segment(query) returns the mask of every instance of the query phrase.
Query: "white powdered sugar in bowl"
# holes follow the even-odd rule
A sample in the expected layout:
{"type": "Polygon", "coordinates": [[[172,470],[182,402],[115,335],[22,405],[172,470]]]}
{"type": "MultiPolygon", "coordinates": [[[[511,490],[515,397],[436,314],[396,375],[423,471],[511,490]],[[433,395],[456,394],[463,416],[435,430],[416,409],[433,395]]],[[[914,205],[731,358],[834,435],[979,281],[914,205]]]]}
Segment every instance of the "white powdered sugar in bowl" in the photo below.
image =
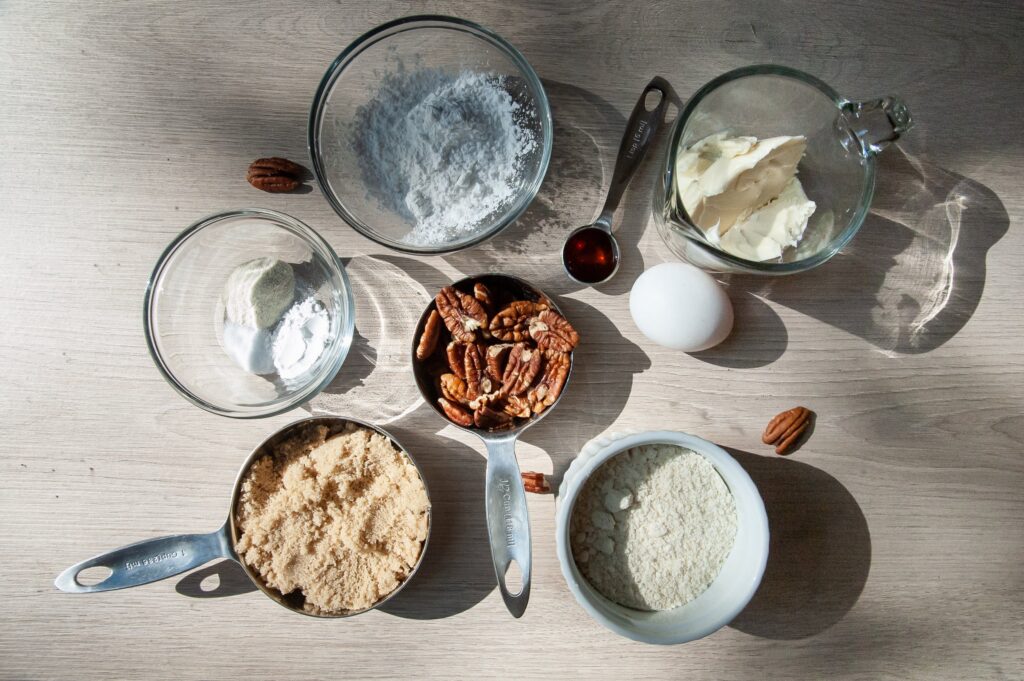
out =
{"type": "Polygon", "coordinates": [[[506,87],[505,77],[469,71],[453,72],[441,69],[401,70],[385,76],[375,97],[358,109],[350,137],[367,187],[381,205],[406,219],[412,227],[403,240],[413,246],[440,246],[473,234],[493,215],[517,197],[524,160],[537,148],[536,134],[528,124],[536,112],[528,111],[513,99],[506,87]]]}

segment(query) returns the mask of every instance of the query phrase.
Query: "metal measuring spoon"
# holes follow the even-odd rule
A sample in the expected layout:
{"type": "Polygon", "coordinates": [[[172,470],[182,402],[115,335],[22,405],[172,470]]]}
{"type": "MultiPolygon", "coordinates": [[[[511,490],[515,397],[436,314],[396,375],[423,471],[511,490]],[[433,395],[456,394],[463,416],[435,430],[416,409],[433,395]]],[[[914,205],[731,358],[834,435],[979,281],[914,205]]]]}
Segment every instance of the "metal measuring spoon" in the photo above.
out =
{"type": "MultiPolygon", "coordinates": [[[[420,317],[412,340],[412,364],[417,385],[425,401],[449,423],[480,438],[487,447],[487,463],[485,489],[485,508],[491,554],[499,588],[505,604],[512,615],[518,618],[525,612],[530,594],[532,558],[530,528],[525,491],[515,453],[515,443],[520,434],[552,411],[565,393],[572,375],[573,353],[569,352],[569,367],[565,383],[557,399],[541,413],[533,415],[529,420],[510,429],[494,432],[474,427],[463,427],[447,417],[437,403],[438,391],[434,378],[429,369],[430,362],[416,359],[416,348],[426,322],[436,305],[431,301],[420,317]],[[510,592],[506,583],[506,574],[513,560],[521,570],[521,587],[517,594],[510,592]]],[[[524,280],[508,275],[489,274],[463,278],[451,286],[472,296],[474,283],[481,282],[497,296],[493,313],[512,300],[544,301],[553,311],[562,314],[557,305],[540,290],[524,280]]]]}
{"type": "Polygon", "coordinates": [[[219,530],[206,534],[175,535],[147,540],[128,545],[83,561],[67,569],[58,576],[54,583],[59,590],[70,593],[86,593],[107,591],[143,585],[177,575],[218,558],[226,558],[239,563],[254,585],[269,598],[292,611],[315,617],[332,618],[348,617],[375,609],[396,596],[417,573],[427,549],[432,525],[431,511],[427,516],[427,534],[415,566],[395,590],[367,609],[338,614],[322,615],[303,610],[304,598],[300,592],[286,594],[265,585],[261,577],[242,561],[235,550],[239,535],[235,515],[243,481],[252,465],[286,439],[294,436],[303,428],[327,425],[332,435],[342,431],[348,423],[354,423],[384,435],[404,454],[418,471],[429,501],[430,497],[422,472],[408,451],[384,430],[359,420],[345,417],[312,417],[289,424],[272,435],[254,449],[243,463],[235,480],[227,520],[219,530]],[[80,573],[92,567],[105,567],[112,572],[101,582],[91,585],[81,584],[77,578],[80,573]]]}
{"type": "Polygon", "coordinates": [[[620,254],[618,245],[612,233],[612,218],[626,188],[643,159],[663,119],[669,85],[661,78],[655,77],[645,88],[630,117],[620,146],[610,187],[602,213],[594,223],[574,230],[566,239],[562,252],[563,267],[570,278],[580,283],[591,285],[606,282],[617,272],[620,254]],[[653,92],[659,93],[657,105],[648,111],[646,102],[648,95],[653,92]]]}

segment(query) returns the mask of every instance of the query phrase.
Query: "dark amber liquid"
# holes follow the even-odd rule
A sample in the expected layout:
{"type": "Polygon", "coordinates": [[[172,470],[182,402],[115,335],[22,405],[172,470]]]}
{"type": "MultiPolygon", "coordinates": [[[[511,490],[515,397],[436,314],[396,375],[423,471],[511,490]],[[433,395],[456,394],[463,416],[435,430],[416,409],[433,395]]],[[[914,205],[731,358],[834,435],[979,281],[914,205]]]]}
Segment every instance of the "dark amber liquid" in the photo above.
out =
{"type": "Polygon", "coordinates": [[[590,227],[573,234],[566,243],[563,250],[563,260],[569,273],[577,280],[588,283],[597,283],[606,279],[614,272],[617,262],[615,250],[611,236],[601,228],[590,227]]]}

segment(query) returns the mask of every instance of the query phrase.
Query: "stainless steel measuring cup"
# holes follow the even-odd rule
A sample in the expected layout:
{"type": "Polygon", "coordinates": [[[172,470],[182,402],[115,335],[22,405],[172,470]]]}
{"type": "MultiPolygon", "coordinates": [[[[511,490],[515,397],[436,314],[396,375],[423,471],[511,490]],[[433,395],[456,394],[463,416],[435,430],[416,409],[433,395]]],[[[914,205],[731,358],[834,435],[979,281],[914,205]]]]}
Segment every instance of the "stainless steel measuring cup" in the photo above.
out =
{"type": "Polygon", "coordinates": [[[268,597],[292,611],[311,616],[328,618],[347,617],[377,608],[398,594],[418,571],[428,546],[432,521],[428,510],[427,535],[416,564],[408,576],[395,590],[369,608],[340,614],[322,615],[303,610],[304,598],[300,592],[284,594],[266,585],[261,577],[241,560],[234,549],[240,537],[235,516],[242,483],[250,467],[259,459],[272,452],[277,445],[299,433],[304,428],[327,425],[331,434],[341,432],[348,423],[354,423],[382,434],[395,444],[418,470],[429,500],[429,490],[418,466],[407,450],[392,436],[380,428],[356,419],[344,417],[311,417],[290,424],[274,433],[255,448],[240,467],[234,485],[226,522],[216,531],[206,534],[182,534],[140,541],[91,558],[68,568],[57,577],[54,583],[59,590],[70,593],[92,593],[138,586],[170,577],[192,569],[218,558],[227,558],[239,563],[252,582],[268,597]],[[105,579],[94,585],[81,584],[77,578],[80,573],[94,567],[104,567],[112,571],[105,579]]]}
{"type": "MultiPolygon", "coordinates": [[[[492,559],[500,592],[508,610],[516,617],[523,616],[529,599],[532,567],[531,538],[526,497],[515,452],[515,442],[520,434],[552,411],[565,393],[572,375],[573,353],[569,352],[569,369],[562,391],[552,404],[529,420],[511,429],[496,432],[474,427],[465,427],[452,422],[438,405],[438,389],[425,363],[416,359],[416,348],[428,318],[436,306],[432,301],[421,315],[413,337],[411,355],[417,385],[425,401],[449,423],[479,437],[486,446],[488,455],[485,483],[485,509],[492,559]],[[521,572],[521,589],[513,594],[507,587],[506,576],[513,561],[521,572]]],[[[474,283],[481,282],[493,292],[502,291],[509,300],[543,301],[553,310],[562,314],[557,305],[539,289],[524,280],[509,275],[486,274],[461,279],[451,286],[472,296],[474,283]]]]}

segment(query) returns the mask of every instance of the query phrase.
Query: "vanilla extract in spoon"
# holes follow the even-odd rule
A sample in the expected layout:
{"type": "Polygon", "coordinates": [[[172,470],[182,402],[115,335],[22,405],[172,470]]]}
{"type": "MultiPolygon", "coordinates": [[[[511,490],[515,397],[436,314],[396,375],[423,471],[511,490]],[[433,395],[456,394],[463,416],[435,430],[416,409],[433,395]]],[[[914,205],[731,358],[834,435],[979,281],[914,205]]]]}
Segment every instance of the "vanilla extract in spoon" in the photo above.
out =
{"type": "Polygon", "coordinates": [[[642,161],[664,116],[668,85],[663,79],[655,77],[645,88],[630,117],[618,154],[610,188],[602,213],[594,223],[574,230],[567,238],[562,251],[563,265],[568,276],[579,283],[594,285],[605,282],[611,279],[617,271],[619,262],[619,247],[612,233],[612,218],[626,188],[642,161]],[[648,108],[648,97],[653,94],[657,95],[652,108],[648,108]]]}

